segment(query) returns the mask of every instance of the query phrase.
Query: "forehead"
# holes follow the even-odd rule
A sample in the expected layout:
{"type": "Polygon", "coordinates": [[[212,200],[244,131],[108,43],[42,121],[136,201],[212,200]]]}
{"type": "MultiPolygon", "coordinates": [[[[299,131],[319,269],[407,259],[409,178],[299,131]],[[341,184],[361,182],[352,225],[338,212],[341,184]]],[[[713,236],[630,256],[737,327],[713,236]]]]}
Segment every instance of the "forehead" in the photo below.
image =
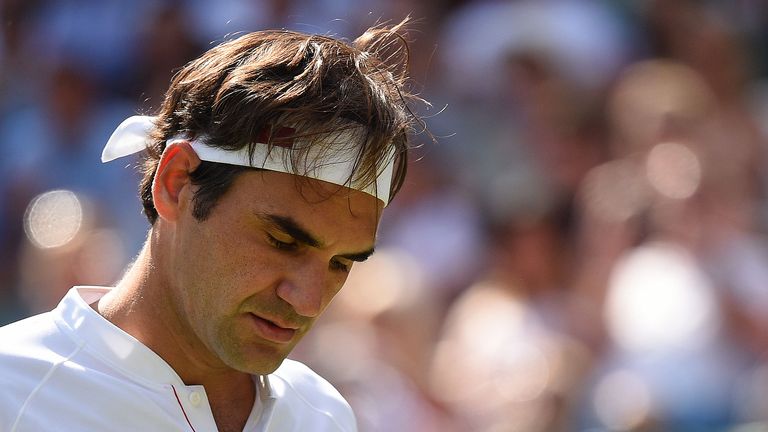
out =
{"type": "Polygon", "coordinates": [[[265,170],[255,171],[250,170],[238,176],[231,187],[232,203],[242,210],[254,214],[273,214],[283,216],[289,216],[322,237],[328,236],[342,238],[365,238],[370,242],[375,234],[383,207],[383,203],[367,193],[322,181],[285,173],[265,170]]]}

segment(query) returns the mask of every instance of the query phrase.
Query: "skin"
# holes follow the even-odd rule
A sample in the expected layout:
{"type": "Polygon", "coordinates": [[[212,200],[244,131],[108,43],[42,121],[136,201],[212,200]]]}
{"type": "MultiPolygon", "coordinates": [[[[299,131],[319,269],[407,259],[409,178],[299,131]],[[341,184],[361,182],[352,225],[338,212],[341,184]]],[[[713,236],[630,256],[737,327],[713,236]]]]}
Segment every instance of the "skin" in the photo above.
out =
{"type": "Polygon", "coordinates": [[[354,261],[360,261],[372,254],[382,203],[368,194],[319,181],[277,172],[255,171],[240,175],[204,221],[198,221],[191,214],[194,189],[189,174],[201,163],[188,143],[179,143],[167,148],[162,157],[153,186],[153,195],[159,218],[150,231],[148,241],[131,269],[112,291],[93,306],[98,312],[153,350],[169,363],[187,385],[200,384],[205,386],[217,425],[221,431],[242,430],[255,401],[255,389],[251,375],[272,373],[312,326],[342,286],[354,261]]]}

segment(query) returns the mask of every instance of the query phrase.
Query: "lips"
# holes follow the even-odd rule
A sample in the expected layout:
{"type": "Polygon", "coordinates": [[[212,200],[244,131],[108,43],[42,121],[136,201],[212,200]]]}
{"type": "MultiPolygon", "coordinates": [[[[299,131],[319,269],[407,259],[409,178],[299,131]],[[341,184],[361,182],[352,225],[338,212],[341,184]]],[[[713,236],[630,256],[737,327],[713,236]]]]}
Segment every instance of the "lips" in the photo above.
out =
{"type": "Polygon", "coordinates": [[[257,333],[263,338],[269,341],[280,344],[286,344],[292,340],[296,333],[297,329],[292,327],[283,327],[270,320],[258,316],[253,314],[249,314],[254,324],[257,333]]]}

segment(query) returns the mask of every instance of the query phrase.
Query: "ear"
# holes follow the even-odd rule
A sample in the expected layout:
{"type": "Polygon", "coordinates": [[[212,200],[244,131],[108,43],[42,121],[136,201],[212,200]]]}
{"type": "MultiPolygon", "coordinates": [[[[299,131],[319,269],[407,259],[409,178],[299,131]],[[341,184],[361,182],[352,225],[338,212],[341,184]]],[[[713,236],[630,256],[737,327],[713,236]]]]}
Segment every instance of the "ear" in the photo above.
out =
{"type": "Polygon", "coordinates": [[[163,152],[154,177],[152,188],[153,202],[159,216],[163,219],[175,221],[186,206],[191,197],[191,181],[190,174],[199,166],[201,162],[197,154],[186,140],[168,145],[163,152]]]}

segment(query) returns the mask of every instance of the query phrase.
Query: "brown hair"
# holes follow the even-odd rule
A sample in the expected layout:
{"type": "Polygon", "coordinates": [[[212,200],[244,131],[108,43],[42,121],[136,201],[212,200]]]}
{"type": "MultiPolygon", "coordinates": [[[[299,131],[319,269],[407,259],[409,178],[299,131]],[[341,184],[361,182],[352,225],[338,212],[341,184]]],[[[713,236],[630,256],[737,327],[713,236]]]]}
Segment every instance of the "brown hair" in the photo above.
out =
{"type": "MultiPolygon", "coordinates": [[[[393,26],[375,26],[351,43],[326,36],[279,30],[254,32],[217,46],[183,67],[174,77],[160,109],[147,158],[144,163],[140,191],[145,213],[152,224],[158,218],[152,198],[151,186],[166,140],[181,134],[191,138],[204,136],[208,145],[234,150],[246,147],[253,153],[254,142],[265,140],[270,147],[286,137],[274,132],[287,125],[298,125],[294,137],[308,138],[312,146],[324,145],[322,140],[311,138],[357,125],[362,126],[365,132],[350,183],[363,187],[374,184],[377,176],[391,158],[395,157],[395,169],[390,194],[392,198],[402,185],[407,166],[408,134],[416,125],[423,127],[423,122],[408,108],[412,102],[422,100],[406,90],[408,46],[404,35],[408,18],[393,26]]],[[[199,186],[194,199],[193,215],[204,220],[238,174],[251,168],[204,162],[192,175],[192,182],[199,186]]],[[[309,147],[295,151],[291,157],[301,161],[309,147]]]]}

